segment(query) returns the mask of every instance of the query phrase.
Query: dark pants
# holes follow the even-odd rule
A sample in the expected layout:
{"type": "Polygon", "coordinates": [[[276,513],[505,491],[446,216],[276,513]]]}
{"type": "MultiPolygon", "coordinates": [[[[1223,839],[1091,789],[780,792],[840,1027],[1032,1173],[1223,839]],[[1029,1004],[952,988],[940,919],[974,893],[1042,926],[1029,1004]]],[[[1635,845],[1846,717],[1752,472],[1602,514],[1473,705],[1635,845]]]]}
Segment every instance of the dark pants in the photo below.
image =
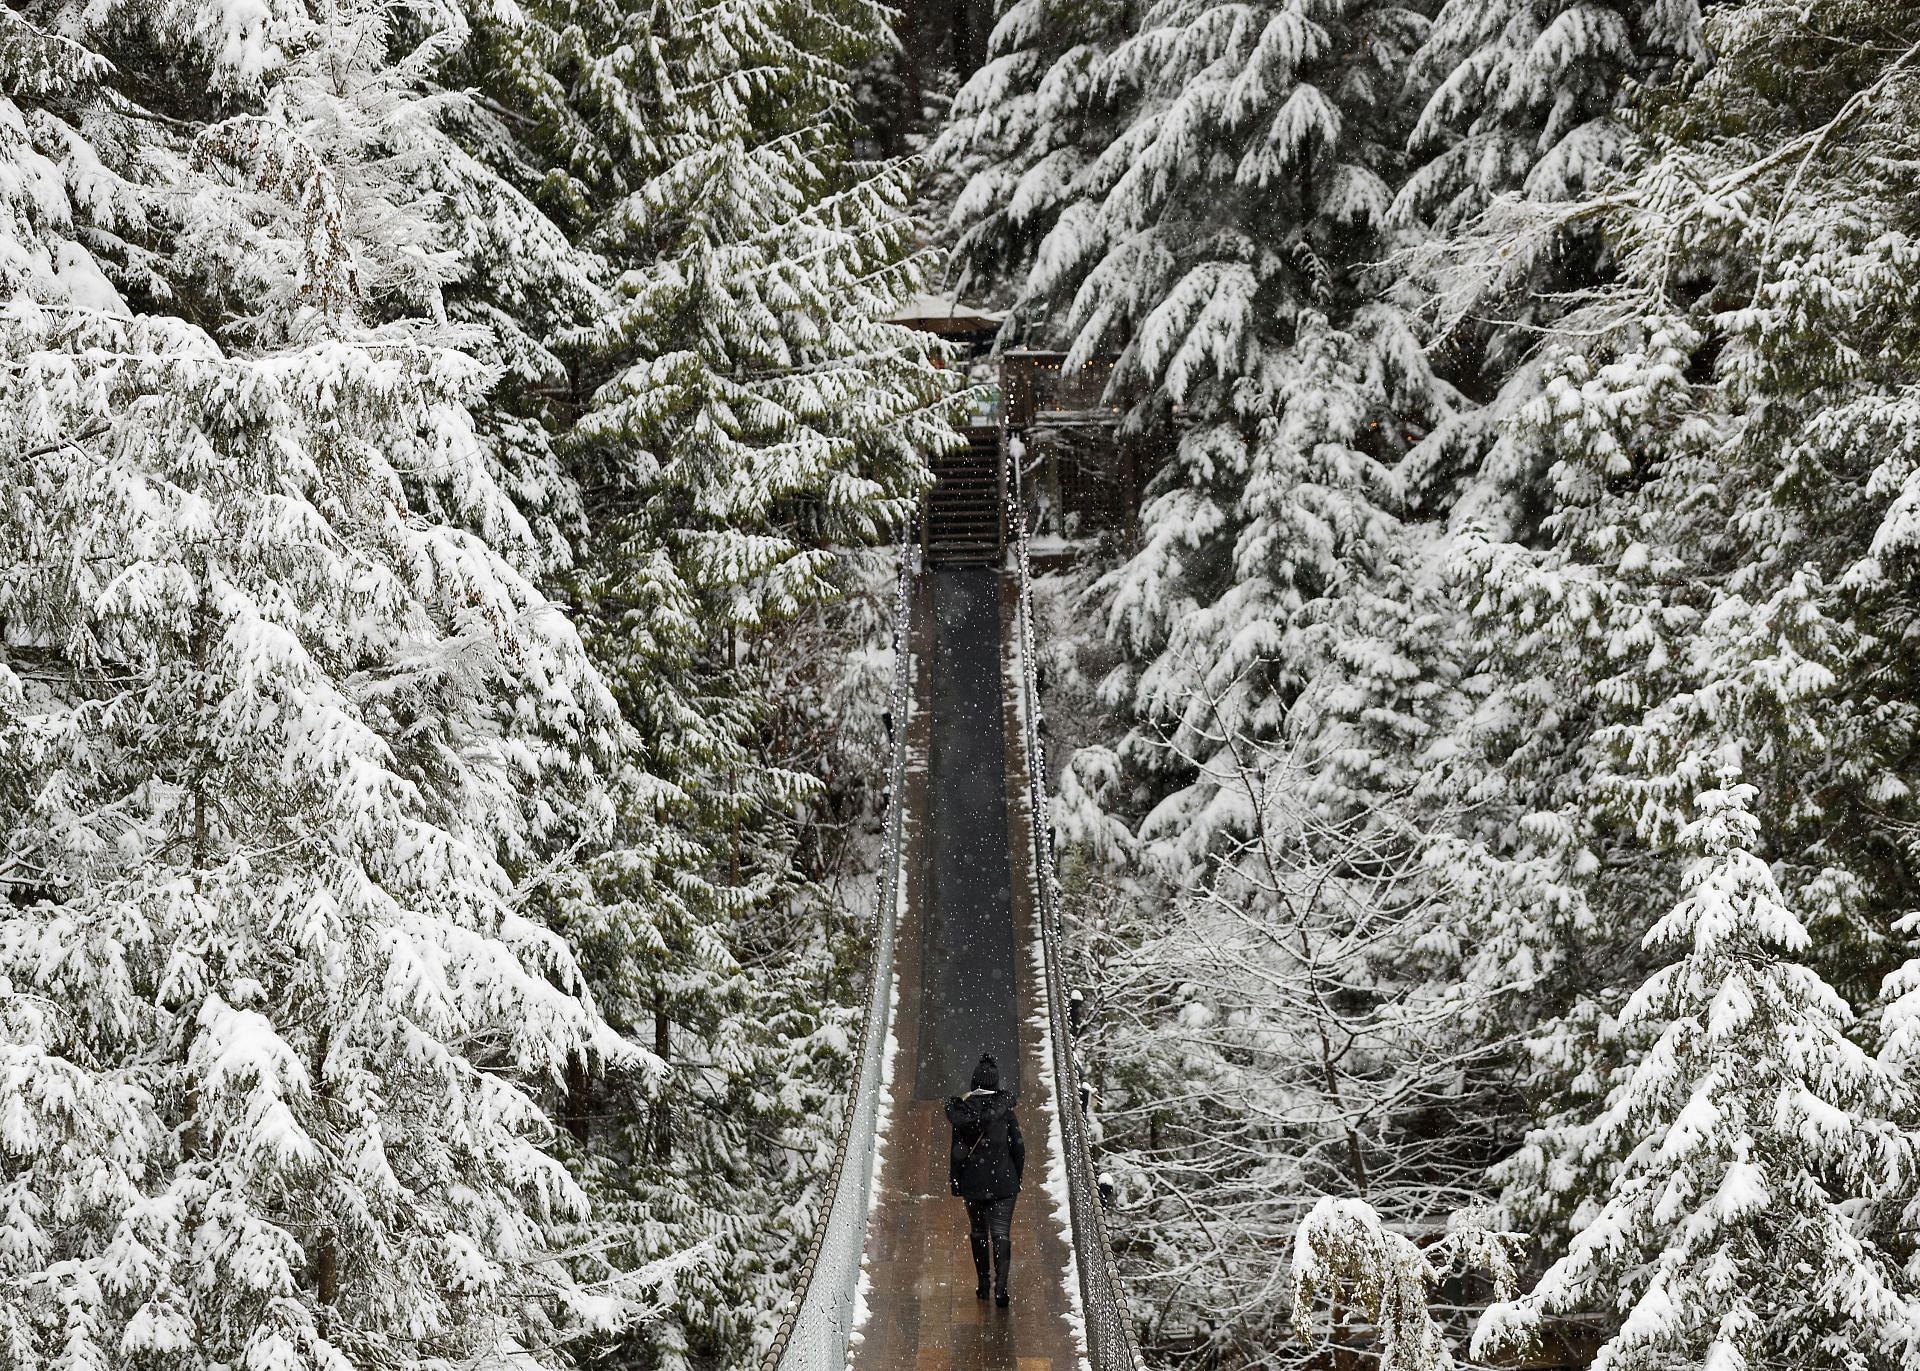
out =
{"type": "Polygon", "coordinates": [[[990,1275],[997,1271],[996,1294],[1007,1295],[1011,1252],[1010,1231],[1016,1196],[990,1200],[965,1202],[969,1225],[969,1239],[980,1290],[988,1289],[990,1275]]]}

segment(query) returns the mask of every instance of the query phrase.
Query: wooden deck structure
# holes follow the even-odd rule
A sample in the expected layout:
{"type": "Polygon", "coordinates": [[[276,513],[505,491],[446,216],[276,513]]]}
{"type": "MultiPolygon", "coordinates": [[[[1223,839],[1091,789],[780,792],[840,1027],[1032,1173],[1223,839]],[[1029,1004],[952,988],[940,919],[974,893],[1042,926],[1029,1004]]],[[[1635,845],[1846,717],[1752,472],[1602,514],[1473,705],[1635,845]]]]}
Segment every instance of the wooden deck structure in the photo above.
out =
{"type": "Polygon", "coordinates": [[[1004,551],[1005,474],[1009,440],[1017,440],[1022,454],[1030,527],[1040,539],[1033,556],[1042,564],[1073,560],[1073,547],[1116,536],[1128,542],[1137,536],[1138,508],[1145,478],[1166,456],[1154,440],[1120,433],[1122,407],[1106,395],[1117,358],[1107,354],[1068,368],[1064,353],[1023,348],[995,350],[1004,315],[967,307],[950,298],[923,294],[894,317],[893,322],[939,335],[960,349],[969,375],[983,385],[973,409],[958,420],[967,444],[957,451],[929,454],[937,481],[923,508],[923,548],[932,559],[948,563],[998,564],[1004,551]]]}

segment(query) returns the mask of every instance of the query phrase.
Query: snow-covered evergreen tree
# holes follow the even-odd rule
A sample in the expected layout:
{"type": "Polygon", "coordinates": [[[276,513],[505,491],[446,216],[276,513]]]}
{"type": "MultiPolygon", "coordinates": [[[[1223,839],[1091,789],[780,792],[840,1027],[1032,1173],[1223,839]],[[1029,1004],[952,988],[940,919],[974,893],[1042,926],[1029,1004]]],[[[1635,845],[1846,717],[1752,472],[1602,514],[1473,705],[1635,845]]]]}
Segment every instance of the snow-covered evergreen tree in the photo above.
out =
{"type": "Polygon", "coordinates": [[[926,482],[923,453],[949,438],[952,389],[933,339],[884,322],[918,287],[924,273],[902,165],[861,165],[848,151],[855,116],[847,76],[885,38],[884,12],[863,0],[820,6],[688,2],[663,5],[538,3],[515,15],[477,15],[486,61],[475,73],[530,124],[502,121],[494,157],[549,171],[527,186],[605,266],[609,306],[556,328],[551,344],[571,364],[576,411],[560,444],[589,518],[569,587],[640,745],[623,772],[619,834],[566,915],[602,1007],[621,1032],[674,1066],[671,1076],[576,1080],[574,1111],[603,1195],[630,1221],[634,1244],[615,1264],[708,1243],[714,1259],[679,1282],[679,1304],[644,1335],[660,1363],[743,1354],[766,1336],[817,1212],[845,1018],[834,1006],[852,948],[808,881],[795,820],[826,801],[818,778],[792,768],[772,730],[792,625],[853,582],[849,551],[898,529],[926,482]]]}
{"type": "Polygon", "coordinates": [[[1534,200],[1563,203],[1577,198],[1621,161],[1631,140],[1622,110],[1635,88],[1657,84],[1674,69],[1704,58],[1697,0],[1449,0],[1441,5],[1409,70],[1410,91],[1424,103],[1410,141],[1421,163],[1397,193],[1397,208],[1406,217],[1445,229],[1468,225],[1499,195],[1516,193],[1534,200]]]}
{"type": "MultiPolygon", "coordinates": [[[[1416,8],[1366,3],[1235,5],[1172,0],[1120,17],[1126,28],[1055,57],[1044,15],[1002,25],[1004,51],[955,105],[972,114],[940,145],[950,164],[974,174],[956,201],[957,241],[977,271],[1031,263],[1015,288],[1015,318],[1081,357],[1116,352],[1114,390],[1133,427],[1162,433],[1171,457],[1148,483],[1137,548],[1094,591],[1122,661],[1101,689],[1129,727],[1122,742],[1081,754],[1072,791],[1106,816],[1070,820],[1075,831],[1100,832],[1116,816],[1131,829],[1137,857],[1183,897],[1173,918],[1151,894],[1122,926],[1141,951],[1128,1031],[1103,1044],[1131,1102],[1108,1136],[1122,1148],[1163,1160],[1154,1095],[1188,1099],[1197,1158],[1189,1212],[1172,1195],[1122,1214],[1170,1270],[1166,1330],[1208,1323],[1239,1359],[1281,1357],[1285,1337],[1263,1240],[1287,1240],[1301,1212],[1322,1194],[1366,1191],[1375,1146],[1385,1159],[1380,1200],[1396,1222],[1433,1222],[1458,1199],[1451,1162],[1426,1152],[1415,1116],[1477,1115],[1476,1087],[1452,1056],[1461,1015],[1436,1009],[1424,1038],[1399,1017],[1424,999],[1423,973],[1458,978],[1459,930],[1441,889],[1427,878],[1410,809],[1424,740],[1445,732],[1460,699],[1453,624],[1435,538],[1401,521],[1401,462],[1458,400],[1432,371],[1379,264],[1400,241],[1389,220],[1413,119],[1398,97],[1427,24],[1416,8]],[[1301,890],[1250,872],[1269,804],[1319,841],[1279,837],[1301,890]],[[1278,1041],[1313,1041],[1318,1017],[1348,1078],[1340,1084],[1274,1056],[1278,1041]],[[1247,1247],[1222,1253],[1208,1216],[1247,1247]],[[1338,1012],[1298,985],[1322,976],[1338,1012]],[[1452,1064],[1418,1088],[1421,1062],[1452,1064]],[[1302,960],[1291,940],[1300,929],[1317,945],[1302,960]]],[[[1487,1143],[1477,1124],[1461,1123],[1459,1158],[1487,1143]]]]}
{"type": "Polygon", "coordinates": [[[1116,392],[1136,397],[1135,422],[1158,423],[1174,405],[1182,412],[1174,457],[1152,482],[1141,518],[1141,548],[1104,586],[1111,629],[1140,668],[1110,688],[1151,725],[1129,744],[1128,764],[1167,773],[1183,814],[1166,813],[1170,827],[1202,812],[1214,787],[1179,781],[1229,734],[1271,739],[1318,669],[1345,654],[1342,669],[1372,678],[1409,708],[1421,609],[1379,589],[1399,582],[1407,547],[1391,512],[1394,463],[1443,400],[1397,311],[1375,302],[1364,269],[1379,253],[1399,142],[1389,97],[1422,27],[1416,14],[1392,7],[1334,5],[1310,19],[1284,4],[1266,9],[1197,4],[1157,6],[1095,63],[1089,81],[1129,95],[1111,137],[1073,176],[1021,290],[1027,311],[1047,311],[1075,357],[1117,350],[1116,392]]]}
{"type": "Polygon", "coordinates": [[[1920,1348],[1920,1294],[1862,1231],[1857,1214],[1895,1186],[1914,1163],[1912,1140],[1897,1120],[1912,1109],[1909,1087],[1846,1036],[1852,1013],[1836,991],[1798,959],[1812,941],[1755,848],[1761,827],[1748,808],[1754,787],[1739,784],[1703,792],[1677,841],[1693,856],[1682,901],[1647,933],[1650,947],[1678,955],[1634,994],[1623,1015],[1624,1030],[1644,1040],[1644,1054],[1617,1080],[1599,1117],[1555,1138],[1537,1138],[1503,1166],[1509,1175],[1532,1171],[1538,1184],[1561,1184],[1556,1156],[1577,1156],[1580,1175],[1601,1181],[1568,1251],[1526,1296],[1490,1309],[1475,1336],[1475,1354],[1486,1357],[1525,1343],[1549,1316],[1597,1309],[1619,1320],[1593,1364],[1604,1371],[1691,1366],[1895,1367],[1909,1364],[1920,1348]]]}
{"type": "Polygon", "coordinates": [[[1553,500],[1550,447],[1518,415],[1541,393],[1543,336],[1551,339],[1583,292],[1606,280],[1613,260],[1592,216],[1574,210],[1632,148],[1627,103],[1639,93],[1694,72],[1706,56],[1693,0],[1495,4],[1451,0],[1440,7],[1410,68],[1406,93],[1421,105],[1408,143],[1414,166],[1396,194],[1394,217],[1422,234],[1399,262],[1411,278],[1402,290],[1423,322],[1425,345],[1460,398],[1409,454],[1402,480],[1408,503],[1450,531],[1438,547],[1460,620],[1458,649],[1469,702],[1457,713],[1453,733],[1427,750],[1424,785],[1464,822],[1436,838],[1430,853],[1473,910],[1487,961],[1538,987],[1522,1004],[1547,1018],[1564,1011],[1595,1028],[1606,1012],[1579,997],[1607,979],[1570,971],[1590,922],[1582,888],[1601,840],[1589,823],[1584,786],[1592,771],[1591,722],[1579,696],[1580,660],[1540,582],[1524,572],[1506,580],[1514,550],[1537,545],[1553,500]]]}
{"type": "Polygon", "coordinates": [[[1494,4],[1449,1],[1439,9],[1410,68],[1406,94],[1423,103],[1408,143],[1415,164],[1396,194],[1394,217],[1423,234],[1400,262],[1411,278],[1403,290],[1425,325],[1426,347],[1460,398],[1408,455],[1402,482],[1409,503],[1449,530],[1439,548],[1456,613],[1466,695],[1450,735],[1427,749],[1423,785],[1461,820],[1428,849],[1470,909],[1487,962],[1532,985],[1527,1018],[1567,1013],[1590,1030],[1602,1027],[1607,1011],[1582,997],[1610,980],[1601,967],[1574,969],[1591,922],[1583,890],[1603,840],[1589,821],[1593,723],[1579,693],[1582,659],[1544,579],[1519,569],[1553,505],[1550,447],[1519,416],[1543,388],[1541,339],[1580,322],[1564,317],[1611,269],[1610,249],[1590,216],[1574,210],[1632,148],[1627,103],[1637,94],[1693,72],[1705,58],[1698,8],[1691,0],[1494,4]]]}
{"type": "MultiPolygon", "coordinates": [[[[1130,32],[1128,10],[1107,0],[1014,0],[1002,7],[990,39],[988,60],[962,86],[928,155],[933,199],[950,208],[952,223],[946,226],[956,240],[955,289],[1007,303],[1020,300],[1039,244],[1064,213],[1083,196],[1079,179],[1115,133],[1125,99],[1100,77],[1111,46],[1130,32]]],[[[1036,314],[1027,324],[1045,330],[1049,320],[1036,314]]]]}
{"type": "MultiPolygon", "coordinates": [[[[1647,911],[1668,902],[1679,878],[1671,844],[1691,821],[1692,796],[1730,764],[1766,783],[1752,810],[1774,880],[1811,935],[1800,956],[1856,1014],[1871,1009],[1910,934],[1913,652],[1903,627],[1912,614],[1902,421],[1913,377],[1910,185],[1888,170],[1911,156],[1913,17],[1891,7],[1816,12],[1755,3],[1716,9],[1706,29],[1715,63],[1696,83],[1647,103],[1645,140],[1628,169],[1579,212],[1601,221],[1621,269],[1618,285],[1582,305],[1579,344],[1547,362],[1542,393],[1521,409],[1512,437],[1551,464],[1547,548],[1489,539],[1467,555],[1489,615],[1525,625],[1532,638],[1502,654],[1502,668],[1573,746],[1529,770],[1556,806],[1539,831],[1558,833],[1583,1000],[1538,1038],[1539,1097],[1564,1147],[1546,1163],[1504,1172],[1508,1207],[1557,1250],[1559,1232],[1585,1224],[1584,1202],[1610,1185],[1610,1160],[1588,1155],[1580,1132],[1637,1049],[1615,1015],[1645,974],[1647,911]],[[1906,33],[1906,46],[1889,53],[1880,39],[1906,33]]],[[[1910,1246],[1894,1206],[1848,1214],[1872,1261],[1902,1260],[1910,1246]]],[[[1904,972],[1885,983],[1884,1055],[1904,1076],[1904,972]]],[[[1884,1203],[1905,1199],[1908,1183],[1886,1176],[1869,1193],[1884,1203]]]]}
{"type": "Polygon", "coordinates": [[[1404,96],[1420,107],[1408,141],[1413,165],[1396,191],[1392,218],[1418,235],[1397,264],[1409,275],[1402,294],[1427,325],[1426,342],[1440,372],[1461,391],[1461,398],[1408,457],[1407,494],[1426,514],[1483,534],[1527,540],[1544,510],[1544,472],[1534,447],[1514,441],[1507,421],[1537,392],[1539,342],[1557,326],[1572,299],[1608,278],[1610,251],[1592,216],[1567,212],[1628,156],[1630,98],[1695,72],[1705,58],[1696,0],[1497,0],[1450,0],[1440,8],[1410,66],[1404,96]]]}
{"type": "Polygon", "coordinates": [[[421,84],[461,34],[449,17],[366,6],[94,9],[49,2],[0,18],[3,271],[12,297],[0,312],[0,876],[9,899],[0,927],[1,1342],[9,1365],[424,1366],[516,1356],[554,1365],[559,1335],[607,1324],[621,1302],[580,1288],[552,1245],[585,1196],[551,1153],[540,1097],[574,1059],[634,1056],[598,1019],[572,952],[537,915],[562,842],[594,844],[613,818],[604,777],[624,742],[614,700],[565,617],[516,569],[541,562],[539,538],[495,476],[483,423],[494,339],[447,323],[444,292],[466,269],[441,214],[461,177],[527,223],[537,216],[458,152],[421,84]]]}

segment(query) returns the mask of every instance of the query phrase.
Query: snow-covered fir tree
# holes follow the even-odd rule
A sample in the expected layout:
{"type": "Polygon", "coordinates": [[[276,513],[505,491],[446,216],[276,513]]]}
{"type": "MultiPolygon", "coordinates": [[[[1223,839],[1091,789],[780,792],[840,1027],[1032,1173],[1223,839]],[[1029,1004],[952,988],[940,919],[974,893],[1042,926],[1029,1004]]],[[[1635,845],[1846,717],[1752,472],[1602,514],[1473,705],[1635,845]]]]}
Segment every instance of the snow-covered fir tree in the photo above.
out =
{"type": "Polygon", "coordinates": [[[1443,4],[1410,68],[1406,93],[1421,104],[1408,144],[1413,167],[1397,193],[1393,217],[1417,238],[1396,263],[1408,278],[1398,285],[1438,372],[1455,391],[1444,415],[1407,455],[1400,481],[1407,510],[1445,530],[1431,545],[1453,626],[1462,693],[1447,730],[1424,745],[1419,770],[1432,815],[1425,856],[1454,893],[1483,972],[1528,991],[1507,1001],[1482,1033],[1534,1033],[1529,1092],[1537,1100],[1569,1091],[1591,1106],[1594,1084],[1575,1062],[1610,1036],[1621,996],[1639,965],[1637,947],[1596,949],[1589,883],[1611,839],[1597,824],[1589,785],[1602,753],[1582,683],[1592,637],[1568,619],[1587,598],[1533,559],[1554,506],[1553,447],[1521,416],[1540,397],[1551,352],[1541,341],[1581,330],[1585,293],[1605,285],[1618,267],[1614,250],[1589,207],[1603,179],[1630,154],[1630,102],[1697,71],[1705,56],[1697,7],[1689,0],[1604,4],[1443,4]]]}
{"type": "Polygon", "coordinates": [[[573,1060],[632,1057],[597,1015],[573,953],[538,914],[568,845],[604,839],[613,817],[605,776],[625,743],[614,699],[564,615],[517,570],[542,562],[541,540],[496,476],[484,416],[501,338],[448,323],[445,293],[469,267],[441,212],[467,191],[528,224],[532,209],[459,153],[421,86],[462,32],[451,16],[360,5],[93,10],[50,2],[0,17],[0,242],[7,303],[0,312],[0,882],[0,1156],[0,1341],[8,1364],[408,1368],[512,1358],[557,1365],[562,1338],[618,1319],[620,1291],[580,1287],[554,1245],[586,1197],[552,1153],[541,1097],[573,1060]]]}
{"type": "MultiPolygon", "coordinates": [[[[1638,949],[1649,915],[1678,879],[1670,844],[1725,755],[1766,784],[1753,810],[1779,885],[1814,937],[1803,955],[1857,1013],[1871,1010],[1910,936],[1913,654],[1901,625],[1911,616],[1902,418],[1916,355],[1909,339],[1914,280],[1904,247],[1912,190],[1890,169],[1910,153],[1911,61],[1862,36],[1912,30],[1904,11],[1807,12],[1747,4],[1715,11],[1707,30],[1716,62],[1691,88],[1650,106],[1646,148],[1598,202],[1621,263],[1621,284],[1582,313],[1587,340],[1549,365],[1545,390],[1519,422],[1554,463],[1547,549],[1490,542],[1475,558],[1486,598],[1542,631],[1509,670],[1555,673],[1554,708],[1584,717],[1588,743],[1562,772],[1572,814],[1595,838],[1591,872],[1580,881],[1582,963],[1604,995],[1538,1043],[1544,1065],[1568,1085],[1567,1119],[1582,1120],[1630,1054],[1609,1014],[1647,971],[1638,949]]],[[[1509,1177],[1508,1204],[1549,1236],[1605,1181],[1573,1156],[1555,1184],[1528,1170],[1509,1177]]],[[[1897,1255],[1910,1245],[1890,1217],[1862,1231],[1897,1255]]],[[[1907,983],[1897,976],[1883,988],[1895,1006],[1907,983]]]]}
{"type": "Polygon", "coordinates": [[[1750,810],[1752,785],[1703,791],[1677,842],[1695,858],[1683,881],[1684,898],[1646,935],[1652,949],[1678,955],[1636,992],[1622,1014],[1624,1032],[1645,1040],[1642,1056],[1614,1082],[1601,1115],[1553,1139],[1535,1138],[1502,1169],[1551,1186],[1569,1154],[1588,1175],[1604,1176],[1601,1192],[1579,1216],[1570,1248],[1527,1295],[1489,1309],[1475,1336],[1475,1354],[1490,1357],[1526,1344],[1550,1316],[1599,1310],[1618,1322],[1593,1362],[1602,1371],[1694,1366],[1898,1367],[1920,1354],[1920,1292],[1862,1230],[1859,1213],[1899,1186],[1914,1164],[1913,1141],[1899,1120],[1913,1110],[1908,1085],[1846,1035],[1852,1015],[1841,995],[1799,959],[1812,941],[1755,848],[1761,826],[1750,810]]]}
{"type": "Polygon", "coordinates": [[[1409,142],[1420,163],[1397,193],[1398,208],[1409,219],[1447,230],[1471,223],[1498,196],[1516,193],[1532,200],[1563,203],[1577,198],[1618,165],[1632,138],[1622,114],[1636,87],[1656,86],[1675,68],[1703,58],[1697,0],[1449,0],[1440,6],[1408,71],[1410,92],[1424,102],[1409,142]]]}
{"type": "Polygon", "coordinates": [[[1451,396],[1444,414],[1410,451],[1400,473],[1405,511],[1435,524],[1431,561],[1452,625],[1461,694],[1446,731],[1425,743],[1418,768],[1432,814],[1425,853],[1463,910],[1463,933],[1490,978],[1526,988],[1480,1029],[1490,1035],[1560,1025],[1536,1038],[1531,1093],[1552,1095],[1569,1088],[1591,1103],[1591,1084],[1571,1061],[1610,1033],[1622,982],[1632,982],[1638,949],[1627,952],[1625,971],[1588,942],[1595,916],[1585,896],[1608,837],[1596,828],[1589,786],[1600,752],[1583,688],[1587,634],[1569,629],[1556,575],[1530,561],[1554,504],[1551,446],[1519,416],[1542,392],[1549,339],[1581,328],[1582,295],[1612,279],[1615,251],[1586,205],[1632,147],[1630,101],[1696,71],[1705,57],[1697,7],[1689,0],[1602,4],[1442,4],[1410,66],[1405,94],[1420,107],[1409,138],[1410,172],[1396,194],[1393,216],[1415,239],[1395,264],[1407,277],[1396,285],[1451,396]]]}
{"type": "Polygon", "coordinates": [[[965,117],[941,148],[973,180],[956,198],[956,242],[976,271],[1016,270],[1014,318],[1068,346],[1068,364],[1106,351],[1117,355],[1113,386],[1133,428],[1161,435],[1170,457],[1148,484],[1137,549],[1093,591],[1122,660],[1101,690],[1130,726],[1121,742],[1081,753],[1073,793],[1123,821],[1153,888],[1123,926],[1138,972],[1115,1058],[1109,1142],[1146,1157],[1124,1225],[1156,1250],[1145,1298],[1169,1347],[1203,1336],[1239,1362],[1290,1356],[1269,1253],[1319,1195],[1365,1193],[1378,1164],[1381,1203],[1398,1223],[1437,1222],[1486,1139],[1464,1070],[1414,1084],[1420,1062],[1449,1061],[1458,1014],[1435,1007],[1425,1037],[1411,1029],[1424,973],[1457,980],[1451,911],[1420,865],[1418,836],[1401,805],[1416,785],[1419,741],[1443,729],[1457,698],[1452,621],[1430,536],[1400,520],[1399,463],[1456,400],[1433,373],[1378,265],[1399,242],[1389,220],[1413,119],[1399,96],[1427,25],[1417,9],[1369,3],[1232,5],[1184,1],[1147,6],[1119,33],[1055,55],[1063,36],[1029,5],[1008,12],[1000,55],[955,102],[965,117]],[[1335,1078],[1275,1056],[1278,1043],[1328,1033],[1335,1078]],[[1453,1109],[1455,1161],[1425,1151],[1414,1121],[1453,1109]],[[1182,1098],[1191,1135],[1169,1150],[1154,1097],[1182,1098]],[[1283,881],[1255,854],[1278,843],[1283,881]],[[1210,1219],[1235,1238],[1222,1253],[1210,1219]]]}
{"type": "Polygon", "coordinates": [[[1409,277],[1401,292],[1426,325],[1425,341],[1437,368],[1461,395],[1410,455],[1404,479],[1409,500],[1427,514],[1497,536],[1527,538],[1546,503],[1536,448],[1513,441],[1507,422],[1536,390],[1540,338],[1555,328],[1573,296],[1608,279],[1611,254],[1592,217],[1566,212],[1621,163],[1631,147],[1629,101],[1695,71],[1705,58],[1696,0],[1450,1],[1440,7],[1409,67],[1404,97],[1419,108],[1408,139],[1409,173],[1396,190],[1392,218],[1416,237],[1396,265],[1409,277]]]}
{"type": "Polygon", "coordinates": [[[1130,31],[1125,7],[1100,0],[1014,0],[1002,8],[992,33],[987,61],[963,84],[929,152],[931,198],[950,207],[957,259],[949,270],[957,289],[1004,303],[1020,300],[1036,249],[1064,212],[1082,197],[1078,179],[1113,136],[1123,103],[1100,77],[1102,60],[1112,45],[1130,31]]]}
{"type": "MultiPolygon", "coordinates": [[[[1160,774],[1161,823],[1194,852],[1205,853],[1212,782],[1185,783],[1227,735],[1272,739],[1319,666],[1345,652],[1347,667],[1380,681],[1419,674],[1391,660],[1402,636],[1419,636],[1418,612],[1369,593],[1403,556],[1404,536],[1390,512],[1394,463],[1440,399],[1398,312],[1375,303],[1364,269],[1377,254],[1397,158],[1389,95],[1421,28],[1416,15],[1390,7],[1335,6],[1311,22],[1285,5],[1266,11],[1198,4],[1158,6],[1095,64],[1090,81],[1131,94],[1111,136],[1071,179],[1021,287],[1024,310],[1046,312],[1076,358],[1116,351],[1115,391],[1135,399],[1133,422],[1159,424],[1174,405],[1183,413],[1172,458],[1149,486],[1138,551],[1103,587],[1111,630],[1139,668],[1108,687],[1148,724],[1126,745],[1127,763],[1160,774]],[[1323,612],[1345,603],[1356,616],[1336,633],[1323,612]]],[[[972,233],[970,248],[986,254],[985,235],[972,233]]]]}
{"type": "MultiPolygon", "coordinates": [[[[854,161],[851,71],[887,38],[883,11],[865,2],[806,7],[693,2],[668,4],[537,4],[511,16],[481,15],[478,76],[529,123],[501,120],[493,157],[546,172],[527,186],[604,266],[609,305],[555,329],[551,344],[571,365],[573,411],[560,445],[588,516],[569,590],[640,745],[622,774],[619,835],[566,917],[603,1009],[623,1034],[673,1066],[671,1075],[577,1079],[572,1110],[602,1194],[634,1237],[615,1265],[704,1244],[712,1259],[680,1281],[676,1309],[645,1331],[646,1354],[669,1366],[690,1358],[741,1356],[766,1337],[815,1220],[841,1071],[851,942],[839,939],[796,832],[796,819],[835,801],[816,776],[794,769],[775,725],[795,722],[801,700],[773,701],[776,683],[798,679],[786,655],[819,606],[858,582],[848,551],[901,528],[926,482],[923,453],[949,439],[952,387],[932,339],[885,322],[924,279],[903,166],[854,161]]],[[[826,688],[834,663],[811,662],[826,688]]]]}

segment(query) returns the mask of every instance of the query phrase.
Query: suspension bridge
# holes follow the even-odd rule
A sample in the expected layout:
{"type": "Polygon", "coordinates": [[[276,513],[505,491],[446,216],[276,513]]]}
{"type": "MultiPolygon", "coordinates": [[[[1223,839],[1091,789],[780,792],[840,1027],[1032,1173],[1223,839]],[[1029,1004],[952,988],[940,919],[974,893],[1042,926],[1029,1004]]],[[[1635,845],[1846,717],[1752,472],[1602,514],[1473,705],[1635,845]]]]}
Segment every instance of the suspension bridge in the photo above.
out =
{"type": "Polygon", "coordinates": [[[1136,1371],[1140,1363],[1122,1307],[1082,1109],[1045,795],[1046,766],[1036,681],[1028,543],[1018,467],[992,445],[976,444],[937,461],[938,481],[920,544],[902,546],[896,598],[892,776],[867,1003],[846,1125],[839,1142],[829,1206],[763,1371],[1136,1371]],[[1015,1213],[1012,1308],[976,1300],[963,1208],[947,1191],[949,1133],[941,1103],[965,1088],[970,1066],[986,1050],[1003,1063],[1003,1088],[1015,1091],[1028,1147],[1024,1185],[1015,1213]]]}

